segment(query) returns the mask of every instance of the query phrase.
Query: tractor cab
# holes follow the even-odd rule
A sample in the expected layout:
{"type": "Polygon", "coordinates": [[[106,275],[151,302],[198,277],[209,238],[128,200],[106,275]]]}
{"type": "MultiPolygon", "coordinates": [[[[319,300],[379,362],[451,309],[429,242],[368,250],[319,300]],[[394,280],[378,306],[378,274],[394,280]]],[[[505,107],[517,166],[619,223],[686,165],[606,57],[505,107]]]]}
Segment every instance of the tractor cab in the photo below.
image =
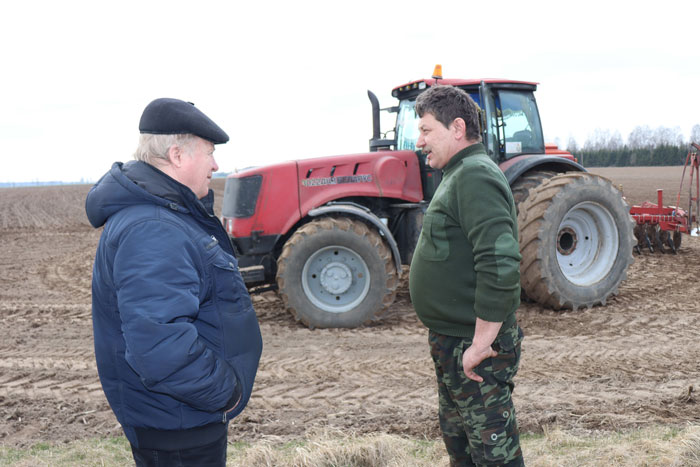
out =
{"type": "MultiPolygon", "coordinates": [[[[443,79],[438,65],[432,78],[411,82],[393,89],[392,96],[399,99],[399,106],[382,110],[397,112],[396,125],[394,130],[395,140],[379,139],[378,130],[370,142],[370,150],[382,149],[414,150],[418,136],[418,116],[415,111],[415,102],[418,95],[430,86],[441,84],[456,86],[466,91],[481,109],[482,140],[491,158],[498,163],[524,154],[545,154],[545,146],[541,124],[534,93],[537,87],[537,83],[521,81],[491,79],[479,80],[443,79]]],[[[379,111],[374,111],[376,131],[379,126],[378,119],[379,111]]]]}

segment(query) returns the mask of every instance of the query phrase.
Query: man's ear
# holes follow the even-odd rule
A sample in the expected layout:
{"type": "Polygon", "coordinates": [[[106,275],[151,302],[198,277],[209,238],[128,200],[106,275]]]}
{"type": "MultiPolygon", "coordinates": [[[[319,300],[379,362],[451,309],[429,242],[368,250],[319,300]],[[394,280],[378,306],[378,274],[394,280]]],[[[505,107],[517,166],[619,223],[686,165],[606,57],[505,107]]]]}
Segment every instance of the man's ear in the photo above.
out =
{"type": "Polygon", "coordinates": [[[466,124],[463,119],[458,117],[452,122],[451,126],[454,132],[455,138],[459,140],[466,138],[466,124]]]}
{"type": "Polygon", "coordinates": [[[167,154],[168,159],[170,163],[173,167],[179,168],[182,163],[182,152],[179,146],[174,144],[169,147],[167,154]]]}

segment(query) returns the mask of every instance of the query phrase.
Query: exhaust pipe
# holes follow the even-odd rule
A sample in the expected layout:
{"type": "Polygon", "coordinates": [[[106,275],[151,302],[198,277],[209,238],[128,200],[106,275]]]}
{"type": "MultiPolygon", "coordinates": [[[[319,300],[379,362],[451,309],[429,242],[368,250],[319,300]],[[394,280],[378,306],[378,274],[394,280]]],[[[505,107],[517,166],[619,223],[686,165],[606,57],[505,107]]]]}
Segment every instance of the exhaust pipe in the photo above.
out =
{"type": "Polygon", "coordinates": [[[380,139],[380,110],[378,98],[376,96],[372,91],[368,90],[367,92],[372,108],[372,137],[370,141],[370,151],[376,151],[376,147],[373,147],[372,143],[380,139]]]}
{"type": "MultiPolygon", "coordinates": [[[[369,142],[370,151],[375,152],[379,149],[389,149],[396,144],[396,140],[381,139],[380,120],[380,111],[379,102],[375,94],[368,89],[367,93],[372,106],[372,129],[373,127],[372,137],[369,142]]],[[[384,110],[397,111],[398,108],[392,108],[384,110]]]]}

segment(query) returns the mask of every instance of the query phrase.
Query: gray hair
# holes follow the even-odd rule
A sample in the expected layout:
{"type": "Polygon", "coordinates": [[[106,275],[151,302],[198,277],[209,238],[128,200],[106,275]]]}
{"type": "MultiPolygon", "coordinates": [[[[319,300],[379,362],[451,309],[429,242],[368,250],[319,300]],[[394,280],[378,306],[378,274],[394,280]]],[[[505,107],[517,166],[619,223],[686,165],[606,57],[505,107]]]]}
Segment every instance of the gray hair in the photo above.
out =
{"type": "Polygon", "coordinates": [[[164,165],[168,163],[168,151],[173,145],[181,147],[186,146],[193,142],[197,137],[192,134],[151,134],[145,133],[140,135],[139,143],[133,157],[137,160],[145,162],[156,167],[164,165]]]}

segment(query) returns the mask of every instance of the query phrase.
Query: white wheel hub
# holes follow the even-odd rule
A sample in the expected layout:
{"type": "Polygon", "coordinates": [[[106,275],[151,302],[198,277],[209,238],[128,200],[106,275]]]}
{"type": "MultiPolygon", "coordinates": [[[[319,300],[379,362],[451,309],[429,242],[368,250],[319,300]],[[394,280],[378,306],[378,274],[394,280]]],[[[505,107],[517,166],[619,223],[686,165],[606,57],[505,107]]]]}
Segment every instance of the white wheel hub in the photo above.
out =
{"type": "Polygon", "coordinates": [[[562,272],[569,281],[579,286],[590,286],[603,279],[610,271],[614,264],[619,246],[619,233],[612,215],[605,207],[593,202],[584,202],[576,205],[563,218],[558,230],[557,241],[557,261],[562,272]]]}
{"type": "Polygon", "coordinates": [[[334,262],[325,266],[322,270],[320,276],[320,283],[327,292],[331,294],[341,294],[347,291],[352,284],[352,273],[349,267],[344,264],[338,262],[334,262]]]}
{"type": "Polygon", "coordinates": [[[349,311],[358,306],[365,298],[369,292],[371,277],[367,264],[359,254],[351,249],[338,245],[321,248],[312,254],[305,263],[302,272],[302,288],[309,301],[322,310],[334,313],[341,313],[349,311]]]}

